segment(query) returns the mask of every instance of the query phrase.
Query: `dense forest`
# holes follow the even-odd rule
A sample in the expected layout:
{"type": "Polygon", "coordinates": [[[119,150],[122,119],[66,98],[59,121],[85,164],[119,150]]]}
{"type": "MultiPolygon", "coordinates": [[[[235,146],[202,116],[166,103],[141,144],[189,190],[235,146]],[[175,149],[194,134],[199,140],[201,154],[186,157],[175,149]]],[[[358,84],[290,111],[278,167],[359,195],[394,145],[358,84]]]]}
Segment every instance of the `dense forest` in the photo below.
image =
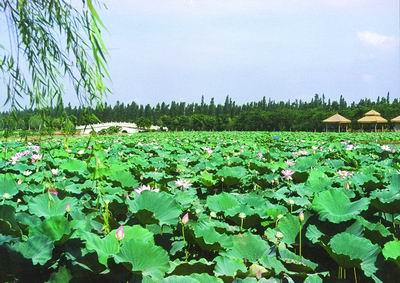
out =
{"type": "Polygon", "coordinates": [[[363,114],[371,109],[378,111],[388,120],[400,115],[400,98],[391,99],[389,93],[383,97],[378,97],[376,101],[368,99],[362,99],[357,102],[349,103],[341,96],[338,102],[317,94],[309,101],[298,100],[285,102],[272,100],[265,97],[260,101],[239,105],[228,96],[223,104],[215,104],[213,97],[210,102],[205,102],[203,96],[200,103],[172,102],[168,104],[164,102],[154,106],[148,105],[139,105],[134,102],[126,104],[118,102],[114,105],[104,105],[95,109],[68,106],[37,110],[28,110],[28,109],[0,114],[0,124],[3,129],[14,130],[33,130],[46,128],[57,129],[68,129],[72,130],[78,125],[100,122],[123,121],[136,123],[142,127],[157,125],[166,127],[170,130],[197,130],[218,131],[227,130],[308,131],[324,131],[325,127],[322,120],[338,112],[353,121],[351,128],[355,130],[360,128],[356,122],[363,114]]]}

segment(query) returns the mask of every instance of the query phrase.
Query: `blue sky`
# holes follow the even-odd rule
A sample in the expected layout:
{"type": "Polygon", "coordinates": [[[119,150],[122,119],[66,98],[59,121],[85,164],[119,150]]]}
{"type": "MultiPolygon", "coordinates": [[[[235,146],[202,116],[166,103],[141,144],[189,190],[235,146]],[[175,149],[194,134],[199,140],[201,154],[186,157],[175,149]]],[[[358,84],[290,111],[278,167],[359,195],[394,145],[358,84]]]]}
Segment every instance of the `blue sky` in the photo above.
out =
{"type": "MultiPolygon", "coordinates": [[[[112,80],[110,87],[113,92],[106,100],[110,103],[135,101],[140,104],[175,101],[198,102],[203,94],[207,101],[212,97],[221,103],[227,94],[240,103],[259,100],[264,96],[277,100],[311,99],[315,92],[337,100],[341,94],[348,100],[357,100],[364,97],[375,98],[390,91],[392,98],[400,96],[399,0],[140,0],[103,0],[108,9],[101,9],[101,15],[106,26],[105,39],[109,49],[109,67],[112,80]]],[[[68,100],[75,102],[72,94],[68,100]]]]}

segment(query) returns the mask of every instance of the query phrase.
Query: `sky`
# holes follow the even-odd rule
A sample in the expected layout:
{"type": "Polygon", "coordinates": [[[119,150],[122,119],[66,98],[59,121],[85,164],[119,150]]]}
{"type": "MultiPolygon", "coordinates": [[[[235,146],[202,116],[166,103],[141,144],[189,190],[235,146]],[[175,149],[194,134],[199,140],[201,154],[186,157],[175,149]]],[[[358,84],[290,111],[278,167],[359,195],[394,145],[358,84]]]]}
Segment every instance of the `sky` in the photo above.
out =
{"type": "MultiPolygon", "coordinates": [[[[317,93],[336,100],[341,95],[350,101],[366,98],[375,99],[390,92],[392,98],[400,97],[400,13],[399,0],[158,0],[101,0],[108,6],[99,11],[107,28],[104,37],[109,50],[108,65],[112,81],[108,84],[113,92],[107,96],[107,102],[113,104],[118,100],[125,103],[133,101],[141,104],[176,101],[199,102],[203,94],[207,102],[214,96],[216,102],[223,102],[227,94],[238,103],[258,101],[264,96],[276,100],[309,100],[317,93]]],[[[75,102],[72,93],[67,101],[75,102]]]]}

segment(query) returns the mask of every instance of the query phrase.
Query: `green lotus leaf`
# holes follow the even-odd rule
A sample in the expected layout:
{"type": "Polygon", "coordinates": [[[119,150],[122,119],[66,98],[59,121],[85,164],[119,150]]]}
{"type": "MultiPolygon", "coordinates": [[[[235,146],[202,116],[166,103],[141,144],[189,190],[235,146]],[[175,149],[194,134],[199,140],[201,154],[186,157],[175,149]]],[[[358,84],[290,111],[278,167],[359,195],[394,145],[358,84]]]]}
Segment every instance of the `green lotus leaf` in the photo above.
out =
{"type": "Polygon", "coordinates": [[[219,170],[216,174],[221,178],[223,178],[223,182],[228,186],[235,185],[239,184],[241,179],[245,177],[246,176],[248,172],[245,167],[237,166],[231,167],[225,166],[219,170]]]}
{"type": "Polygon", "coordinates": [[[304,283],[322,283],[323,281],[321,277],[319,275],[315,274],[312,274],[308,275],[306,279],[305,278],[304,283]]]}
{"type": "Polygon", "coordinates": [[[69,281],[73,278],[70,271],[64,266],[60,268],[59,269],[57,272],[52,273],[49,279],[48,283],[58,283],[71,282],[69,281]]]}
{"type": "Polygon", "coordinates": [[[177,259],[171,262],[170,263],[170,267],[168,273],[167,271],[168,274],[181,275],[188,275],[196,273],[211,273],[214,267],[214,263],[212,261],[208,261],[204,258],[201,258],[197,260],[194,259],[189,261],[177,259]]]}
{"type": "Polygon", "coordinates": [[[16,219],[16,213],[15,208],[9,205],[0,205],[0,234],[13,235],[19,235],[20,233],[20,228],[16,219]]]}
{"type": "Polygon", "coordinates": [[[260,236],[247,232],[247,233],[235,235],[232,239],[232,247],[228,249],[229,250],[225,253],[231,257],[246,259],[251,262],[255,262],[263,256],[269,250],[269,246],[267,242],[263,240],[260,236]]]}
{"type": "Polygon", "coordinates": [[[376,190],[371,193],[372,205],[381,210],[385,212],[394,213],[400,211],[400,174],[398,177],[397,175],[392,177],[390,185],[386,189],[380,190],[376,190]]]}
{"type": "Polygon", "coordinates": [[[48,218],[54,216],[58,216],[66,214],[66,208],[68,204],[73,208],[74,208],[77,202],[77,198],[67,197],[61,200],[57,197],[49,197],[49,194],[45,193],[32,198],[28,204],[29,212],[33,215],[35,215],[39,217],[43,217],[48,218]]]}
{"type": "Polygon", "coordinates": [[[218,250],[220,246],[224,246],[224,247],[233,245],[232,244],[232,238],[225,234],[220,234],[222,233],[217,232],[212,222],[205,220],[201,220],[203,221],[199,221],[192,226],[193,227],[193,231],[196,238],[202,238],[205,244],[210,245],[212,250],[213,249],[218,250]]]}
{"type": "Polygon", "coordinates": [[[16,182],[11,174],[0,174],[0,200],[7,199],[11,198],[19,192],[16,182]]]}
{"type": "Polygon", "coordinates": [[[223,280],[215,277],[208,274],[203,273],[199,274],[198,273],[194,273],[189,276],[177,276],[175,275],[164,278],[161,282],[162,283],[212,283],[223,283],[223,280]]]}
{"type": "Polygon", "coordinates": [[[49,238],[54,241],[58,241],[59,240],[65,235],[66,235],[70,234],[71,230],[69,223],[65,216],[54,216],[44,220],[41,224],[42,225],[34,226],[30,226],[29,229],[29,234],[33,236],[36,235],[45,235],[49,238]]]}
{"type": "MultiPolygon", "coordinates": [[[[124,237],[122,240],[122,244],[131,240],[132,239],[140,240],[144,242],[153,243],[154,243],[154,237],[153,233],[139,225],[136,225],[132,226],[124,226],[124,237]]],[[[115,236],[117,228],[116,230],[111,231],[110,234],[114,234],[115,236]]]]}
{"type": "MultiPolygon", "coordinates": [[[[165,224],[170,225],[174,225],[179,222],[179,218],[182,212],[174,198],[169,194],[164,192],[160,192],[144,191],[136,198],[133,200],[127,202],[131,211],[138,214],[142,211],[146,211],[152,213],[152,217],[158,220],[161,226],[165,224]]],[[[140,221],[145,221],[149,219],[140,219],[140,215],[138,215],[140,221]]]]}
{"type": "Polygon", "coordinates": [[[13,237],[12,236],[4,235],[0,234],[0,245],[5,245],[3,244],[11,243],[15,241],[19,240],[19,238],[13,237]]]}
{"type": "Polygon", "coordinates": [[[300,228],[300,222],[298,217],[291,214],[287,214],[282,218],[278,221],[278,226],[277,224],[278,229],[282,232],[284,236],[282,240],[284,242],[287,244],[291,245],[291,244],[295,243],[297,235],[299,234],[300,228]]]}
{"type": "Polygon", "coordinates": [[[107,262],[109,258],[115,255],[119,252],[119,242],[115,236],[115,232],[111,233],[106,236],[102,238],[95,234],[88,232],[84,232],[80,234],[80,238],[85,242],[86,246],[86,250],[90,252],[96,252],[98,258],[98,262],[107,267],[107,262]]]}
{"type": "Polygon", "coordinates": [[[121,184],[122,187],[127,188],[134,188],[138,186],[139,184],[139,182],[135,179],[131,173],[125,170],[110,170],[108,176],[109,179],[113,181],[115,181],[121,184]]]}
{"type": "Polygon", "coordinates": [[[351,202],[346,193],[339,189],[331,189],[317,194],[312,203],[312,208],[319,213],[320,220],[327,220],[333,223],[338,223],[350,220],[354,218],[363,211],[367,209],[369,204],[369,200],[365,198],[361,198],[361,199],[357,201],[351,202]]]}
{"type": "Polygon", "coordinates": [[[224,256],[219,256],[214,259],[216,263],[215,269],[214,270],[214,274],[218,276],[225,276],[234,277],[237,275],[238,271],[243,272],[243,273],[247,271],[247,268],[243,261],[243,259],[239,258],[224,256]]]}
{"type": "Polygon", "coordinates": [[[326,174],[320,170],[316,169],[310,171],[309,176],[306,183],[307,189],[307,191],[311,192],[316,193],[327,190],[331,187],[332,181],[330,178],[328,178],[326,174]]]}
{"type": "Polygon", "coordinates": [[[347,268],[351,268],[355,267],[360,268],[364,271],[365,275],[369,277],[375,277],[374,274],[377,270],[375,263],[377,256],[381,250],[379,245],[374,244],[369,240],[365,238],[356,236],[352,234],[346,232],[342,232],[332,237],[329,244],[333,257],[338,264],[343,267],[347,268]]]}
{"type": "Polygon", "coordinates": [[[315,225],[309,225],[307,228],[306,233],[306,237],[314,244],[319,242],[322,236],[324,236],[324,234],[319,230],[318,229],[315,225]]]}
{"type": "Polygon", "coordinates": [[[395,240],[393,241],[387,242],[382,250],[383,255],[385,258],[386,259],[391,259],[399,262],[400,264],[400,242],[399,240],[395,240]]]}
{"type": "Polygon", "coordinates": [[[275,275],[278,275],[282,273],[286,273],[286,274],[290,273],[283,264],[283,263],[276,258],[275,254],[272,255],[266,254],[259,260],[260,264],[265,267],[265,268],[274,270],[275,275]]]}
{"type": "Polygon", "coordinates": [[[281,261],[282,261],[287,269],[297,272],[304,272],[308,273],[314,271],[318,266],[319,265],[309,260],[290,251],[286,248],[279,248],[279,252],[281,261]]]}
{"type": "Polygon", "coordinates": [[[43,265],[47,263],[52,257],[52,252],[54,248],[53,241],[46,236],[42,235],[36,235],[32,237],[29,237],[27,241],[23,242],[18,242],[11,247],[16,251],[20,253],[26,258],[31,260],[34,265],[38,264],[43,265]]]}
{"type": "Polygon", "coordinates": [[[207,198],[206,204],[208,208],[212,211],[217,212],[223,212],[228,215],[232,216],[238,214],[236,213],[240,213],[238,208],[241,204],[237,198],[237,197],[232,194],[223,192],[223,193],[217,195],[209,196],[207,198]]]}
{"type": "Polygon", "coordinates": [[[382,237],[390,237],[392,234],[389,229],[382,224],[380,223],[374,223],[370,222],[365,219],[361,217],[357,217],[357,223],[360,223],[364,229],[365,228],[368,231],[375,232],[379,233],[382,237]]]}
{"type": "Polygon", "coordinates": [[[141,272],[143,276],[149,276],[154,279],[158,280],[162,279],[169,268],[169,258],[167,252],[162,248],[157,246],[150,242],[145,242],[139,239],[132,239],[123,244],[118,254],[114,258],[117,263],[130,263],[132,267],[130,268],[134,272],[141,272]]]}
{"type": "Polygon", "coordinates": [[[85,174],[83,173],[88,173],[87,169],[87,165],[86,162],[76,159],[68,159],[66,160],[60,164],[60,169],[74,173],[85,174]]]}
{"type": "Polygon", "coordinates": [[[294,167],[293,166],[293,170],[300,172],[308,172],[311,168],[316,167],[316,166],[318,162],[318,157],[316,156],[306,156],[304,157],[300,157],[296,159],[296,163],[294,167]]]}
{"type": "Polygon", "coordinates": [[[216,181],[214,178],[214,175],[206,171],[204,171],[200,173],[199,177],[198,177],[200,182],[205,186],[207,187],[211,187],[211,186],[215,185],[216,181]]]}

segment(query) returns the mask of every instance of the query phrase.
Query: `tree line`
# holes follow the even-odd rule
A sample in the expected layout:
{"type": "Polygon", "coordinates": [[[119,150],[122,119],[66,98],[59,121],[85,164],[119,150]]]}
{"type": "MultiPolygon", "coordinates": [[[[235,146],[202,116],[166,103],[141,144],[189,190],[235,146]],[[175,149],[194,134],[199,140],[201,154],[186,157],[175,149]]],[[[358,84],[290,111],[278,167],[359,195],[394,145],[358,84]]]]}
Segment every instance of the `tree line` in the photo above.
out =
{"type": "Polygon", "coordinates": [[[28,130],[49,129],[73,131],[76,125],[82,125],[100,122],[134,122],[141,127],[147,127],[154,125],[166,127],[170,130],[187,131],[222,131],[226,130],[271,131],[325,131],[325,126],[321,121],[337,112],[352,120],[351,128],[356,129],[360,128],[356,121],[368,111],[373,109],[379,112],[388,120],[400,115],[400,98],[391,99],[389,93],[385,96],[379,97],[374,101],[370,99],[361,99],[357,102],[348,103],[342,96],[337,100],[326,99],[324,95],[315,94],[311,100],[277,101],[265,97],[261,100],[240,105],[227,96],[224,103],[216,104],[213,98],[207,103],[202,96],[200,103],[189,103],[173,101],[169,104],[162,102],[154,106],[148,105],[139,105],[134,102],[126,104],[118,102],[114,105],[107,104],[94,108],[74,107],[70,105],[38,110],[26,109],[10,112],[0,113],[0,125],[2,129],[13,130],[28,130]]]}

